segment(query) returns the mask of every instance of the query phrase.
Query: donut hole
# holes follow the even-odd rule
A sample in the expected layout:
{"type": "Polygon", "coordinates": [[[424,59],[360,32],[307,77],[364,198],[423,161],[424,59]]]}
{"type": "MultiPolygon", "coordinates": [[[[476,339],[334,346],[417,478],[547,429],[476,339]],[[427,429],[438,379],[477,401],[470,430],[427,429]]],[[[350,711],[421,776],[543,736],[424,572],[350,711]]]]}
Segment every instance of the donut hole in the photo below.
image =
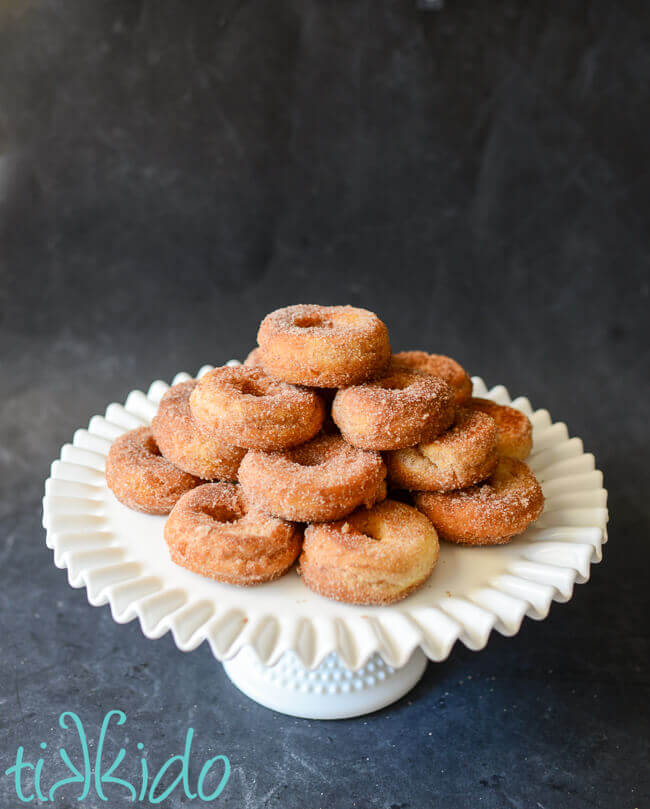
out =
{"type": "Polygon", "coordinates": [[[144,443],[144,447],[147,452],[156,457],[162,457],[162,454],[152,434],[146,437],[144,443]]]}
{"type": "Polygon", "coordinates": [[[315,455],[309,456],[305,456],[298,458],[293,458],[294,462],[301,466],[308,467],[324,466],[326,464],[326,460],[314,454],[315,455]]]}
{"type": "Polygon", "coordinates": [[[344,535],[352,536],[356,534],[377,541],[382,540],[384,523],[377,515],[370,512],[366,513],[358,512],[353,517],[345,521],[342,526],[341,531],[344,535]]]}
{"type": "Polygon", "coordinates": [[[414,381],[414,375],[411,373],[397,373],[386,377],[379,382],[381,387],[386,390],[394,390],[398,391],[403,390],[411,386],[414,381]]]}
{"type": "Polygon", "coordinates": [[[320,314],[313,313],[311,314],[300,315],[294,318],[294,325],[299,328],[332,328],[333,324],[330,318],[320,314]]]}
{"type": "Polygon", "coordinates": [[[205,506],[202,511],[213,520],[219,523],[233,523],[238,521],[243,515],[243,510],[237,508],[233,506],[229,506],[222,503],[213,503],[205,506]]]}
{"type": "Polygon", "coordinates": [[[382,384],[382,387],[387,390],[403,390],[410,386],[411,381],[398,380],[394,380],[382,384]]]}
{"type": "Polygon", "coordinates": [[[255,380],[243,379],[239,387],[239,393],[256,397],[262,397],[268,393],[261,384],[255,380]]]}

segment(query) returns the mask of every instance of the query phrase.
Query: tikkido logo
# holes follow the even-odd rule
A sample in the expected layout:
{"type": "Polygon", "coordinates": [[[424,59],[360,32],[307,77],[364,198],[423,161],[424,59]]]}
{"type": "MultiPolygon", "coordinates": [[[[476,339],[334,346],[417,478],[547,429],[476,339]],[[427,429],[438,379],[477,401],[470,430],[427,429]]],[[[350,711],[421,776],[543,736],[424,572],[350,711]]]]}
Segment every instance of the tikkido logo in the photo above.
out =
{"type": "MultiPolygon", "coordinates": [[[[26,759],[24,746],[18,747],[14,764],[5,770],[5,775],[13,779],[16,796],[23,803],[54,801],[60,789],[69,800],[75,796],[78,802],[91,796],[91,792],[102,801],[114,800],[120,796],[132,802],[159,804],[166,800],[177,789],[185,794],[187,799],[208,802],[215,800],[221,795],[230,777],[231,769],[229,759],[223,754],[206,759],[201,768],[193,792],[190,780],[190,766],[194,728],[187,729],[183,753],[171,756],[155,773],[151,773],[142,742],[137,743],[139,766],[133,761],[130,768],[125,747],[120,748],[112,761],[104,760],[107,733],[112,720],[115,728],[124,725],[127,718],[124,712],[112,709],[104,717],[100,730],[95,755],[91,760],[89,743],[82,721],[75,712],[65,711],[59,716],[59,726],[73,736],[71,743],[80,750],[73,758],[62,745],[58,750],[58,756],[53,756],[58,770],[62,761],[67,776],[47,785],[46,759],[41,756],[35,763],[26,759]],[[116,774],[122,764],[122,770],[139,770],[139,776],[130,780],[116,774]]],[[[47,751],[47,744],[41,741],[40,750],[47,751]]]]}

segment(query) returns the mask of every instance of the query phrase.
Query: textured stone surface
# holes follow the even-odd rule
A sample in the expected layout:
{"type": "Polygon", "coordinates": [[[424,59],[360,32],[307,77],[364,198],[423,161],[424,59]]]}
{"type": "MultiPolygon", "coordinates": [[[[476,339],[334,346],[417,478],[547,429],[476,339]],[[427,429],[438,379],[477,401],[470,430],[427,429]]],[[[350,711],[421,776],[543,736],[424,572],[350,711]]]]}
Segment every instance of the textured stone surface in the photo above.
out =
{"type": "MultiPolygon", "coordinates": [[[[0,774],[21,743],[34,758],[43,739],[53,751],[63,735],[55,726],[61,710],[77,710],[92,736],[106,709],[126,710],[128,743],[116,733],[112,744],[130,747],[129,774],[137,775],[135,741],[143,740],[152,767],[180,750],[187,727],[195,727],[198,768],[209,752],[229,755],[234,773],[218,803],[230,807],[419,809],[643,807],[648,803],[648,451],[650,252],[647,181],[650,59],[648,13],[644,3],[572,2],[560,4],[450,2],[442,12],[420,12],[409,0],[370,3],[303,0],[176,3],[17,0],[0,4],[0,530],[0,774]],[[93,609],[52,565],[40,525],[40,499],[49,464],[77,426],[134,387],[248,352],[261,316],[275,306],[299,302],[352,302],[377,310],[389,325],[395,350],[422,347],[451,354],[489,383],[501,383],[567,422],[604,469],[613,519],[604,564],[593,569],[592,580],[541,624],[528,621],[514,640],[494,636],[478,655],[457,647],[448,662],[430,666],[418,689],[391,709],[357,721],[316,723],[273,715],[235,692],[205,647],[183,656],[168,637],[148,642],[136,624],[117,626],[106,608],[93,609]]],[[[17,803],[9,778],[0,775],[0,805],[17,803]]],[[[165,806],[186,806],[177,793],[165,806]]],[[[128,804],[116,792],[110,808],[128,804]]],[[[83,809],[105,804],[89,797],[83,809]]]]}

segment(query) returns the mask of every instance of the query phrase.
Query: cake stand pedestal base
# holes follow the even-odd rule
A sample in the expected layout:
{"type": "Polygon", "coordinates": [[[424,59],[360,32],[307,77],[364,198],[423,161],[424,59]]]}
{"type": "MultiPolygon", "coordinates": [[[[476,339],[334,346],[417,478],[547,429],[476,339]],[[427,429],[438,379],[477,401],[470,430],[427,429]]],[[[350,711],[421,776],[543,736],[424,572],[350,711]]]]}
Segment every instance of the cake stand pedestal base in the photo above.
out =
{"type": "Polygon", "coordinates": [[[276,665],[270,666],[262,665],[250,647],[244,647],[233,659],[223,662],[226,673],[235,686],[250,698],[264,706],[278,712],[301,718],[332,720],[360,716],[392,704],[413,688],[423,675],[427,662],[426,655],[417,648],[406,665],[396,670],[375,653],[365,666],[355,671],[346,669],[335,654],[330,655],[314,670],[307,669],[293,652],[286,652],[276,665]]]}

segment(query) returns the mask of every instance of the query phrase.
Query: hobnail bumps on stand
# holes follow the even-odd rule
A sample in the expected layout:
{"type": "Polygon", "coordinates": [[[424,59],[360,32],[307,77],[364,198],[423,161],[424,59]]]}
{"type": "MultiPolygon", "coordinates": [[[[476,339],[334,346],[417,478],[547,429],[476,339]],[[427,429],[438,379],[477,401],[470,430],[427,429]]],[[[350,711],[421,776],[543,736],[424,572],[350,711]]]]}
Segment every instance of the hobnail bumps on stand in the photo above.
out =
{"type": "Polygon", "coordinates": [[[243,693],[268,708],[295,716],[314,719],[336,719],[364,715],[393,703],[415,686],[426,668],[427,658],[417,649],[405,666],[397,669],[385,662],[380,655],[374,654],[362,668],[355,671],[346,668],[336,654],[330,654],[317,669],[307,669],[294,652],[287,652],[275,666],[267,666],[260,662],[251,648],[247,647],[231,660],[224,663],[225,670],[230,679],[243,693]]]}
{"type": "Polygon", "coordinates": [[[363,668],[356,671],[343,667],[335,655],[331,655],[316,669],[310,670],[304,667],[294,654],[288,653],[274,666],[269,668],[257,660],[253,667],[258,673],[267,678],[274,684],[284,688],[291,688],[304,694],[319,695],[326,694],[348,694],[354,691],[359,691],[383,681],[395,672],[394,668],[383,661],[381,657],[375,654],[363,668]]]}

